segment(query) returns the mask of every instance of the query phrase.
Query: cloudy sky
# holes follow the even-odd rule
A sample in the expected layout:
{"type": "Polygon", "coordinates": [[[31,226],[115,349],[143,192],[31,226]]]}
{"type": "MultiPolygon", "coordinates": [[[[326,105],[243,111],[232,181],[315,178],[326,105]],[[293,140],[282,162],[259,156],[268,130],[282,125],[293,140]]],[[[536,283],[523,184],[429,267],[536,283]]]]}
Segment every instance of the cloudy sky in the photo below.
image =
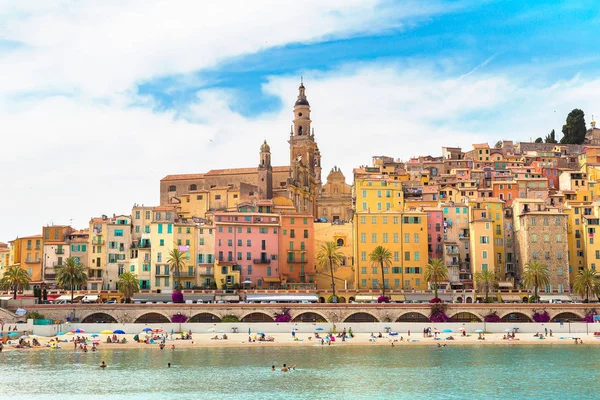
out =
{"type": "Polygon", "coordinates": [[[305,0],[301,2],[274,0],[200,2],[196,1],[108,0],[103,1],[57,0],[22,1],[0,0],[0,117],[2,189],[0,200],[0,242],[41,232],[41,226],[51,223],[86,227],[90,217],[116,213],[129,213],[134,203],[153,205],[159,200],[159,179],[170,173],[199,173],[210,169],[256,166],[260,144],[265,138],[271,145],[275,165],[287,164],[287,142],[300,75],[304,76],[316,137],[322,152],[325,175],[334,165],[340,166],[350,182],[352,166],[370,163],[371,155],[387,155],[405,159],[413,155],[440,155],[442,145],[469,147],[472,143],[508,139],[524,142],[560,129],[570,109],[583,108],[588,123],[592,114],[600,115],[600,6],[596,0],[561,1],[405,0],[305,0]]]}

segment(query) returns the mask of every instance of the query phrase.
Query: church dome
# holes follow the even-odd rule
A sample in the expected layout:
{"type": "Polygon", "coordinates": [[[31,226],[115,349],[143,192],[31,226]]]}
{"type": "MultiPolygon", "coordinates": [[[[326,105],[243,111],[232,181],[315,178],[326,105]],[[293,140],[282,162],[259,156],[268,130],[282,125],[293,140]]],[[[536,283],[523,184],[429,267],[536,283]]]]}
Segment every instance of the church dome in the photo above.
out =
{"type": "Polygon", "coordinates": [[[270,146],[267,144],[266,139],[263,144],[262,144],[260,148],[261,152],[270,152],[270,146]]]}
{"type": "Polygon", "coordinates": [[[309,106],[309,102],[305,99],[298,99],[295,104],[295,106],[304,105],[309,106]]]}

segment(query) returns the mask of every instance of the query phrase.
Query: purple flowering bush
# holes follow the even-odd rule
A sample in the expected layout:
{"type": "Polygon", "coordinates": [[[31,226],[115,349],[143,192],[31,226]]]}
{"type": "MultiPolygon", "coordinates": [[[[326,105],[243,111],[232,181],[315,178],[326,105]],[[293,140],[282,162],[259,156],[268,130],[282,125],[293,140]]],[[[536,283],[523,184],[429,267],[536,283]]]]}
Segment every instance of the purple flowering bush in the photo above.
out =
{"type": "Polygon", "coordinates": [[[378,303],[389,303],[390,299],[388,296],[382,296],[384,295],[380,296],[379,296],[377,300],[378,303]]]}
{"type": "Polygon", "coordinates": [[[171,322],[174,323],[184,323],[187,321],[188,317],[180,313],[179,313],[172,315],[171,322]]]}
{"type": "Polygon", "coordinates": [[[496,311],[495,311],[488,314],[484,317],[484,322],[489,323],[497,323],[501,322],[501,318],[498,316],[496,311]]]}
{"type": "Polygon", "coordinates": [[[172,294],[172,299],[173,303],[185,303],[183,293],[179,291],[174,291],[172,294]]]}
{"type": "Polygon", "coordinates": [[[547,311],[543,310],[538,311],[534,310],[533,317],[534,322],[539,323],[546,323],[550,321],[551,320],[550,316],[547,311]]]}
{"type": "Polygon", "coordinates": [[[282,323],[291,322],[292,320],[290,313],[290,309],[284,308],[281,313],[276,313],[275,316],[275,322],[282,323]]]}
{"type": "Polygon", "coordinates": [[[431,306],[431,312],[429,318],[430,322],[439,323],[448,322],[449,318],[446,313],[447,309],[447,305],[442,303],[432,303],[431,306]]]}
{"type": "Polygon", "coordinates": [[[597,310],[594,308],[590,309],[586,309],[585,312],[585,316],[581,321],[583,322],[592,323],[594,322],[593,317],[597,314],[597,310]]]}

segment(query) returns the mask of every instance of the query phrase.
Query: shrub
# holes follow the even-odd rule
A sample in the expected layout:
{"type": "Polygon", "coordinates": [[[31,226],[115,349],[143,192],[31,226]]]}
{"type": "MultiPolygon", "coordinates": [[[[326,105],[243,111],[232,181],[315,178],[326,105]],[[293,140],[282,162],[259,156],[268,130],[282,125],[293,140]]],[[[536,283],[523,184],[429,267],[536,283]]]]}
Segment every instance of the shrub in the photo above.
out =
{"type": "Polygon", "coordinates": [[[179,291],[174,291],[172,294],[172,299],[173,303],[185,303],[183,293],[179,291]]]}
{"type": "Polygon", "coordinates": [[[501,318],[498,316],[496,311],[493,311],[485,316],[484,318],[484,322],[489,323],[497,323],[501,322],[501,318]]]}
{"type": "Polygon", "coordinates": [[[31,311],[27,313],[26,317],[27,319],[42,320],[46,317],[37,311],[31,311]]]}
{"type": "Polygon", "coordinates": [[[531,296],[530,296],[528,300],[529,303],[535,303],[539,302],[539,296],[536,297],[535,295],[531,296]]]}
{"type": "Polygon", "coordinates": [[[597,313],[596,309],[594,308],[590,309],[585,309],[585,316],[582,320],[582,322],[592,323],[594,322],[593,318],[597,313]]]}
{"type": "Polygon", "coordinates": [[[377,300],[378,303],[389,303],[390,299],[388,296],[382,296],[384,295],[380,296],[379,296],[377,300]]]}
{"type": "Polygon", "coordinates": [[[438,297],[432,299],[428,302],[431,303],[442,303],[442,300],[438,297]]]}
{"type": "Polygon", "coordinates": [[[172,315],[171,322],[174,323],[184,323],[187,321],[188,317],[180,313],[179,313],[172,315]]]}
{"type": "Polygon", "coordinates": [[[290,313],[290,309],[284,308],[281,313],[276,313],[275,316],[275,320],[273,321],[280,323],[291,322],[292,320],[290,313]]]}
{"type": "Polygon", "coordinates": [[[226,323],[230,323],[239,322],[239,318],[237,316],[233,315],[225,315],[221,320],[221,322],[226,323]]]}
{"type": "Polygon", "coordinates": [[[551,320],[550,316],[547,311],[543,310],[538,311],[534,310],[533,317],[534,322],[539,323],[546,323],[550,321],[551,320]]]}
{"type": "MultiPolygon", "coordinates": [[[[327,299],[327,303],[333,303],[333,299],[334,299],[333,295],[330,295],[327,299]]],[[[336,297],[338,297],[337,295],[336,297]]],[[[337,304],[337,301],[336,302],[337,304]]]]}
{"type": "Polygon", "coordinates": [[[449,318],[446,313],[447,309],[447,305],[443,303],[432,303],[431,306],[431,310],[429,318],[430,322],[439,323],[444,322],[448,322],[449,318]]]}

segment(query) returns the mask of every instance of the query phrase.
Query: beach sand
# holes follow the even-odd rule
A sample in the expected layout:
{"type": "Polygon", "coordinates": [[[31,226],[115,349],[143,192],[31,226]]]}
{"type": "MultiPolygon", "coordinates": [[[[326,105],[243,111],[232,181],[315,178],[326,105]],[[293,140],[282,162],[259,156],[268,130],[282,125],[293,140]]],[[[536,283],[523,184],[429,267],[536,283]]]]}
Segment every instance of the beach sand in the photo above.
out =
{"type": "MultiPolygon", "coordinates": [[[[582,345],[600,345],[600,340],[592,335],[580,334],[557,334],[539,339],[531,333],[516,333],[516,340],[507,340],[503,339],[504,334],[484,334],[485,340],[478,340],[478,333],[472,333],[468,336],[463,336],[459,333],[448,334],[444,333],[438,335],[438,341],[433,337],[424,337],[420,332],[409,337],[405,333],[394,336],[383,333],[383,337],[372,339],[370,333],[356,333],[354,338],[348,339],[344,342],[338,337],[330,346],[393,346],[427,346],[437,346],[437,344],[450,346],[463,345],[517,345],[521,344],[532,345],[575,345],[574,337],[584,340],[582,345]],[[455,340],[445,340],[449,336],[453,336],[455,340]]],[[[314,334],[299,333],[295,336],[300,340],[293,340],[291,333],[275,333],[266,335],[274,338],[273,342],[259,341],[248,342],[248,333],[226,333],[228,339],[213,340],[215,333],[192,334],[193,340],[183,340],[175,339],[182,335],[174,334],[172,339],[166,339],[166,346],[163,351],[171,351],[171,346],[175,345],[175,350],[206,347],[272,347],[293,346],[297,347],[308,346],[321,346],[320,340],[315,338],[314,334]]],[[[100,334],[99,338],[100,342],[99,349],[103,350],[112,349],[147,349],[160,347],[157,340],[155,344],[138,343],[133,340],[134,334],[117,335],[119,339],[126,338],[128,343],[105,343],[108,335],[100,334]]],[[[11,340],[10,344],[4,344],[4,351],[20,351],[53,350],[46,346],[52,338],[31,335],[27,340],[31,341],[35,336],[43,346],[35,348],[22,349],[14,347],[19,340],[11,340]]],[[[59,346],[61,351],[74,351],[73,339],[79,335],[58,335],[60,341],[59,346]]],[[[91,334],[84,333],[79,336],[84,336],[91,340],[91,334]]],[[[88,341],[88,351],[93,344],[88,341]]],[[[221,338],[224,334],[220,333],[217,337],[221,338]]],[[[251,334],[252,339],[257,335],[251,334]]],[[[319,335],[324,337],[326,333],[319,335]]],[[[324,345],[328,346],[327,340],[324,345]]]]}

